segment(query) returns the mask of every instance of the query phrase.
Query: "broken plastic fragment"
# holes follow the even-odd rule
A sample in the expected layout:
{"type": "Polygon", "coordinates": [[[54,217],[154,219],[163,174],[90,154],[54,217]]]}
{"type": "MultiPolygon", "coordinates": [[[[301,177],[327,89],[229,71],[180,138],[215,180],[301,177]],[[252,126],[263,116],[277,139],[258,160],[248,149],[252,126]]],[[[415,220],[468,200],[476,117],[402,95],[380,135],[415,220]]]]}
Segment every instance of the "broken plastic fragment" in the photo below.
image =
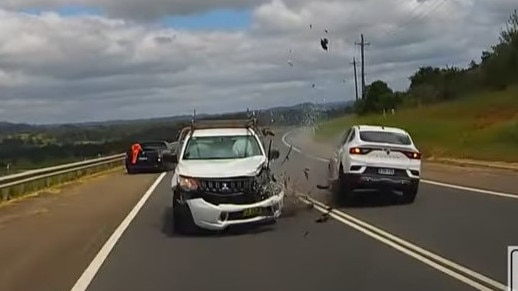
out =
{"type": "Polygon", "coordinates": [[[321,47],[325,50],[327,51],[328,50],[328,46],[329,42],[327,38],[322,38],[320,42],[321,43],[321,47]]]}
{"type": "Polygon", "coordinates": [[[317,223],[321,223],[325,222],[329,219],[329,215],[328,213],[324,213],[323,215],[318,218],[317,218],[315,222],[317,223]]]}

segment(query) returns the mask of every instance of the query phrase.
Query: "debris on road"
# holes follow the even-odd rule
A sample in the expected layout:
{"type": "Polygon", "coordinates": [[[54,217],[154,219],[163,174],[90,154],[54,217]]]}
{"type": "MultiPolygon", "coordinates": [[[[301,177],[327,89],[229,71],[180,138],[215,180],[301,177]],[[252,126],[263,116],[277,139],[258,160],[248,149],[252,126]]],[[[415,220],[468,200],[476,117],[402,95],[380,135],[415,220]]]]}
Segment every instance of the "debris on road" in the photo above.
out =
{"type": "Polygon", "coordinates": [[[325,185],[317,184],[316,187],[321,190],[325,190],[330,189],[330,185],[325,185]]]}
{"type": "Polygon", "coordinates": [[[306,180],[309,180],[309,173],[310,169],[309,168],[305,168],[304,171],[304,173],[306,180]]]}
{"type": "Polygon", "coordinates": [[[332,207],[327,207],[327,212],[322,214],[322,215],[314,221],[317,223],[322,223],[327,221],[328,220],[333,209],[332,207]]]}

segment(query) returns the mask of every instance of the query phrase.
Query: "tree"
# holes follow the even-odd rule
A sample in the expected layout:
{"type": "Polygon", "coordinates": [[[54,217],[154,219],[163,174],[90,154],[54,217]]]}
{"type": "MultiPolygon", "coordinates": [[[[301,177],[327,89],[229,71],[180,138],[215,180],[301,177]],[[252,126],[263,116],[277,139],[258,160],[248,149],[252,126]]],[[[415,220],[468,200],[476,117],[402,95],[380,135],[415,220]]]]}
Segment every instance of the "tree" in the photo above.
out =
{"type": "Polygon", "coordinates": [[[384,109],[388,110],[397,106],[397,99],[394,94],[393,90],[384,82],[378,79],[366,87],[366,91],[365,98],[358,101],[355,105],[356,112],[359,114],[374,113],[381,113],[384,109]]]}

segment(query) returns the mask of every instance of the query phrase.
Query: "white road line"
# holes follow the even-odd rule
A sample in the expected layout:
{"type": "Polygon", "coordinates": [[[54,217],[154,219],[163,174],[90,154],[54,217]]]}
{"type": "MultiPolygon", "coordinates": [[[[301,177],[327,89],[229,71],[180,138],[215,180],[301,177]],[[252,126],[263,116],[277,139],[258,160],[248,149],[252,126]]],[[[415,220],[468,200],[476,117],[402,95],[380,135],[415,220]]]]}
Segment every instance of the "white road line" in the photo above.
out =
{"type": "MultiPolygon", "coordinates": [[[[421,179],[421,182],[432,185],[460,190],[490,195],[514,199],[518,199],[518,195],[509,193],[506,193],[476,188],[463,186],[446,183],[430,180],[425,179],[421,179]]],[[[324,158],[308,154],[299,149],[287,142],[286,137],[291,134],[297,129],[289,131],[282,136],[282,141],[285,146],[290,147],[295,151],[308,157],[315,160],[326,163],[330,161],[324,158]]]]}
{"type": "Polygon", "coordinates": [[[113,248],[129,225],[135,217],[167,173],[165,172],[160,175],[150,187],[113,233],[103,246],[72,288],[71,291],[85,291],[108,256],[113,248]]]}
{"type": "MultiPolygon", "coordinates": [[[[438,255],[422,248],[414,244],[388,232],[339,210],[333,209],[331,212],[337,215],[355,225],[384,237],[389,240],[400,245],[400,246],[408,249],[413,252],[418,253],[423,256],[426,256],[450,268],[471,276],[494,287],[502,290],[506,290],[506,286],[490,278],[452,261],[438,255]]],[[[328,212],[329,206],[313,198],[312,198],[299,192],[298,193],[302,199],[305,199],[317,206],[318,206],[328,212]]]]}
{"type": "Polygon", "coordinates": [[[309,202],[313,202],[315,208],[322,213],[328,213],[333,218],[340,222],[345,224],[405,254],[448,275],[473,287],[479,290],[488,291],[492,291],[493,290],[453,270],[452,265],[460,267],[463,272],[472,276],[477,279],[490,285],[500,290],[506,290],[506,286],[482,275],[431,253],[426,251],[428,255],[434,255],[431,257],[439,262],[435,262],[421,254],[409,248],[408,245],[413,245],[400,239],[394,239],[395,237],[378,229],[381,233],[377,233],[365,226],[376,229],[376,228],[363,222],[363,225],[359,224],[357,219],[352,220],[350,216],[344,213],[334,209],[329,213],[328,208],[328,206],[314,199],[301,194],[301,200],[307,203],[309,202]],[[401,244],[401,242],[405,242],[406,246],[401,244]]]}

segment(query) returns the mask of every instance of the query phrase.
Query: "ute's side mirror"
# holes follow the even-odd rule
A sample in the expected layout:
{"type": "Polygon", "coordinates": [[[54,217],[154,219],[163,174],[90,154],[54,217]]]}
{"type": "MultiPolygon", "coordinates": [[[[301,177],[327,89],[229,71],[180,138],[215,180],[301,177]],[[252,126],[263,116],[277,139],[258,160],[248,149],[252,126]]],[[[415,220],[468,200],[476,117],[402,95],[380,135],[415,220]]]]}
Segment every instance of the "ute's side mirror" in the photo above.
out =
{"type": "Polygon", "coordinates": [[[280,154],[279,150],[273,149],[272,149],[270,153],[270,160],[274,160],[279,159],[280,155],[280,154]]]}
{"type": "Polygon", "coordinates": [[[173,163],[176,163],[177,161],[177,154],[175,153],[165,153],[163,157],[165,161],[173,163]]]}

